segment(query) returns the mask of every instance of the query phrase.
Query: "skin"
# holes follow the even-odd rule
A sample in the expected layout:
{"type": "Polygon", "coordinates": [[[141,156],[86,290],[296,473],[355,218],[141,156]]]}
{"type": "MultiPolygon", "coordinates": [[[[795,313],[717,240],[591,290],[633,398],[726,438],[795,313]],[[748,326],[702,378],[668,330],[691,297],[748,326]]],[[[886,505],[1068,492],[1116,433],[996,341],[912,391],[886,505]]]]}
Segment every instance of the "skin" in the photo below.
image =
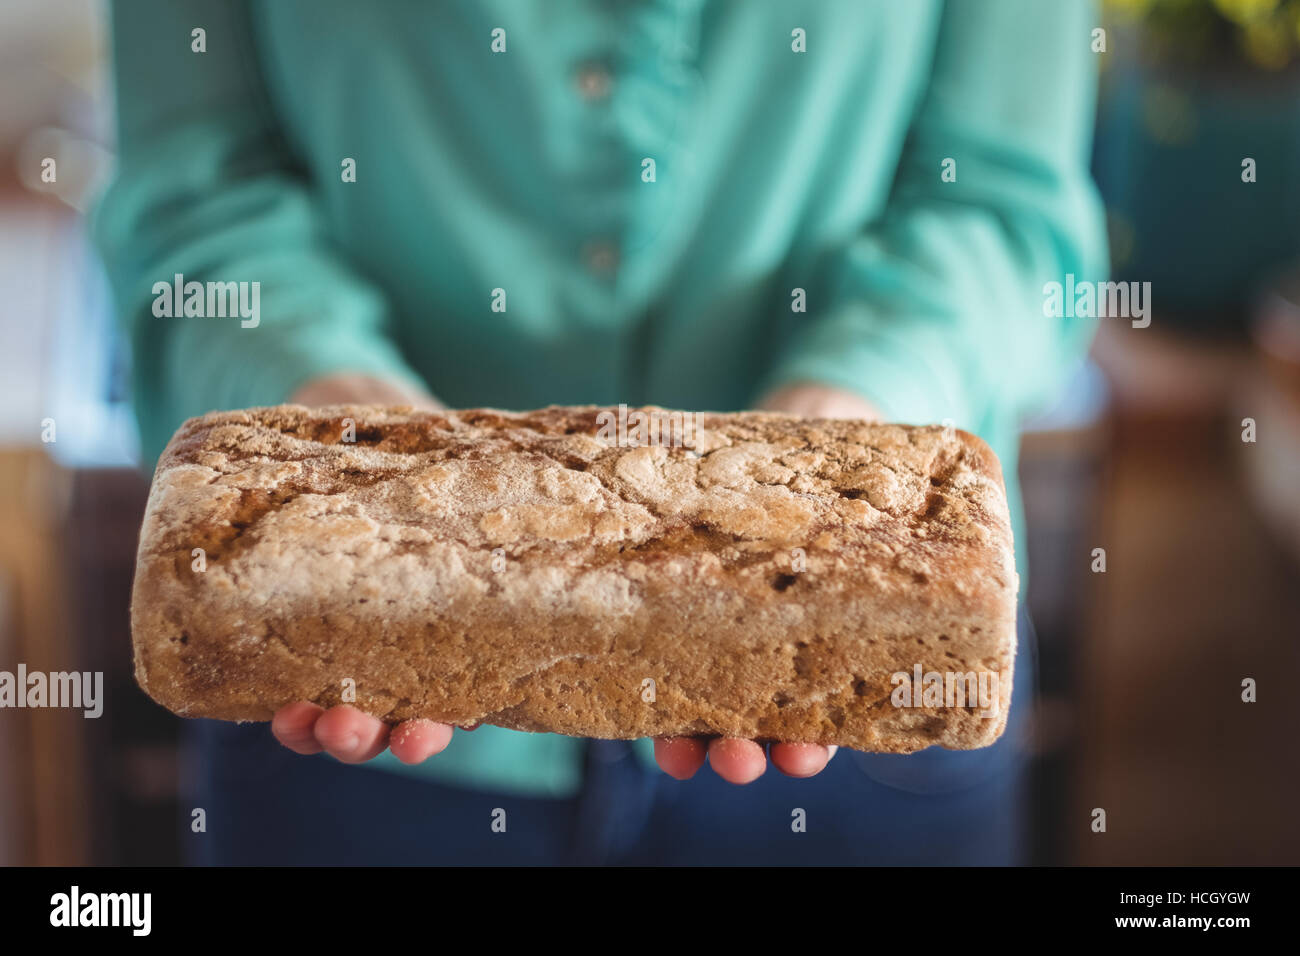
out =
{"type": "MultiPolygon", "coordinates": [[[[391,726],[346,704],[327,709],[303,700],[283,707],[274,715],[271,725],[273,735],[286,748],[303,755],[327,752],[343,763],[364,763],[388,749],[405,764],[418,764],[445,749],[453,734],[453,726],[422,719],[391,726]]],[[[677,780],[690,779],[707,760],[713,771],[729,782],[742,785],[758,779],[767,769],[768,759],[782,773],[799,779],[814,776],[825,768],[837,748],[813,744],[773,743],[767,750],[761,742],[732,738],[656,738],[653,748],[659,768],[677,780]]],[[[295,391],[290,401],[303,405],[350,404],[403,404],[430,410],[445,408],[433,396],[407,385],[356,374],[338,374],[309,381],[295,391]]],[[[808,417],[879,419],[878,411],[864,399],[845,390],[809,383],[796,383],[771,392],[759,404],[759,409],[792,413],[808,417]]]]}

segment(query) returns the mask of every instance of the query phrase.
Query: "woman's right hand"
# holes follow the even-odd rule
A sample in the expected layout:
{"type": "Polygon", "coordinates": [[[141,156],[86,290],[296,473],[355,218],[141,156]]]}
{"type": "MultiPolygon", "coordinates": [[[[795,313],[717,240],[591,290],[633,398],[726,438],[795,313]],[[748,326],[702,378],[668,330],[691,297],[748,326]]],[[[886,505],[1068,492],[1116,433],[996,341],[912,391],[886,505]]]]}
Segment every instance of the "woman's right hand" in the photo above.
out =
{"type": "Polygon", "coordinates": [[[283,746],[303,755],[325,752],[345,763],[362,763],[377,756],[387,749],[405,764],[417,764],[445,749],[452,737],[453,726],[423,719],[407,721],[394,727],[349,705],[339,705],[326,709],[310,702],[300,701],[283,707],[275,713],[271,723],[272,733],[283,746]]]}
{"type": "Polygon", "coordinates": [[[424,411],[443,410],[444,406],[426,391],[404,383],[375,377],[367,374],[342,372],[312,379],[299,386],[289,399],[290,403],[308,406],[318,406],[342,404],[408,405],[424,411]]]}
{"type": "MultiPolygon", "coordinates": [[[[371,759],[388,749],[401,761],[408,764],[419,763],[444,749],[451,740],[452,726],[427,720],[411,720],[393,727],[348,705],[326,708],[301,700],[275,712],[271,725],[272,733],[282,745],[300,754],[328,753],[344,763],[360,763],[371,759]]],[[[422,410],[440,410],[443,406],[428,393],[407,385],[363,374],[342,372],[310,380],[299,387],[289,399],[292,403],[310,406],[353,404],[409,405],[422,410]]]]}

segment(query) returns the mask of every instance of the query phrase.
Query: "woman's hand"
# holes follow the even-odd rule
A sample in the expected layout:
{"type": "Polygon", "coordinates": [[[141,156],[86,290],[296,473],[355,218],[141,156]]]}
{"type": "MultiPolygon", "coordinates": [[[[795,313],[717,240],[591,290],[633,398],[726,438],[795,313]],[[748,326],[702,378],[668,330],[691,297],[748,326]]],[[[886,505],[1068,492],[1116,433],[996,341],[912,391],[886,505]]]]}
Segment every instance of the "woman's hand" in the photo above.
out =
{"type": "MultiPolygon", "coordinates": [[[[716,738],[681,737],[655,739],[654,757],[662,770],[678,780],[689,779],[704,764],[706,756],[713,771],[730,783],[743,784],[752,782],[766,772],[767,758],[763,745],[755,741],[736,738],[716,738]]],[[[811,777],[823,770],[838,748],[812,744],[790,743],[773,743],[770,749],[771,762],[786,775],[799,778],[811,777]]]]}
{"type": "Polygon", "coordinates": [[[272,733],[281,744],[299,754],[315,754],[324,751],[344,763],[360,763],[370,760],[389,748],[402,763],[417,764],[445,749],[452,737],[453,728],[449,725],[421,719],[408,721],[391,728],[387,724],[348,705],[341,705],[326,709],[306,701],[287,705],[276,712],[271,723],[272,733]]]}
{"type": "MultiPolygon", "coordinates": [[[[444,749],[450,741],[453,731],[452,726],[427,720],[412,720],[391,728],[382,721],[347,705],[336,706],[327,710],[309,702],[301,701],[285,706],[275,713],[271,723],[272,733],[281,744],[300,754],[328,753],[344,763],[360,763],[371,759],[389,748],[402,763],[419,763],[444,749]]],[[[344,404],[409,405],[422,410],[438,410],[444,407],[429,394],[406,384],[355,373],[339,373],[308,381],[296,390],[290,398],[291,403],[313,406],[344,404]]]]}
{"type": "MultiPolygon", "coordinates": [[[[811,777],[823,770],[837,749],[815,744],[774,743],[766,756],[763,746],[755,741],[742,739],[681,737],[656,739],[655,758],[661,769],[677,779],[688,779],[704,764],[706,756],[713,770],[727,781],[738,784],[750,783],[765,772],[768,755],[776,768],[790,777],[811,777]]],[[[771,392],[759,404],[760,410],[776,411],[816,418],[846,418],[876,420],[880,417],[876,408],[860,396],[844,390],[811,383],[797,383],[771,392]]]]}
{"type": "Polygon", "coordinates": [[[311,406],[350,404],[409,405],[421,410],[433,411],[444,409],[443,405],[426,391],[407,384],[358,373],[337,373],[310,380],[299,387],[290,397],[290,403],[311,406]]]}
{"type": "Polygon", "coordinates": [[[759,402],[759,410],[784,412],[810,418],[880,420],[881,416],[878,409],[864,398],[847,390],[811,383],[796,383],[774,390],[759,402]]]}

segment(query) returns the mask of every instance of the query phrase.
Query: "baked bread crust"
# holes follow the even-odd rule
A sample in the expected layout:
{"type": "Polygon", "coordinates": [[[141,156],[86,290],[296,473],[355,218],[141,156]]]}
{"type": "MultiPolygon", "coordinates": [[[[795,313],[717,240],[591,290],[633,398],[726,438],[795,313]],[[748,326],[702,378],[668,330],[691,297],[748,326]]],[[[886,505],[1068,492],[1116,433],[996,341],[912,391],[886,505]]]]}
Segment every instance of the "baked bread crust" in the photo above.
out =
{"type": "Polygon", "coordinates": [[[415,718],[605,738],[706,734],[830,744],[881,752],[988,746],[1001,734],[1010,702],[1018,583],[1000,465],[985,442],[962,431],[752,413],[698,415],[694,447],[610,445],[596,438],[600,407],[553,407],[523,414],[484,409],[438,413],[370,406],[287,406],[207,414],[181,426],[157,465],[141,535],[132,604],[136,678],[152,698],[181,716],[266,721],[279,706],[298,700],[339,704],[350,679],[358,708],[392,722],[415,718]],[[998,674],[994,716],[976,706],[897,706],[899,689],[920,671],[998,674]],[[343,441],[347,419],[355,423],[355,442],[343,441]]]}

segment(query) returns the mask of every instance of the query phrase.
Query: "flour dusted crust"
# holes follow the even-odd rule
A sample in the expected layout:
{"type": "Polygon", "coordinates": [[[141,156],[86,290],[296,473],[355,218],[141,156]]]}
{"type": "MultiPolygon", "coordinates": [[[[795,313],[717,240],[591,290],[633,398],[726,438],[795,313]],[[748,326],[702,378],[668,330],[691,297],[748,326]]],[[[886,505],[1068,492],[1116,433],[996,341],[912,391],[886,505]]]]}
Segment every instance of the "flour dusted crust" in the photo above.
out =
{"type": "Polygon", "coordinates": [[[209,414],[183,424],[158,463],[141,535],[132,606],[136,677],[152,698],[182,716],[265,721],[283,704],[302,699],[332,706],[354,681],[356,707],[393,722],[415,717],[604,738],[709,734],[830,744],[880,752],[909,752],[936,744],[960,750],[988,745],[1002,733],[1010,701],[1017,583],[1000,464],[982,440],[957,430],[749,413],[701,415],[693,447],[617,447],[598,440],[598,407],[554,407],[523,414],[481,409],[430,414],[405,408],[281,406],[209,414]],[[997,717],[981,716],[977,705],[898,707],[891,698],[900,671],[910,684],[918,663],[923,671],[999,673],[997,717]],[[355,423],[355,442],[343,442],[347,419],[355,423]]]}

